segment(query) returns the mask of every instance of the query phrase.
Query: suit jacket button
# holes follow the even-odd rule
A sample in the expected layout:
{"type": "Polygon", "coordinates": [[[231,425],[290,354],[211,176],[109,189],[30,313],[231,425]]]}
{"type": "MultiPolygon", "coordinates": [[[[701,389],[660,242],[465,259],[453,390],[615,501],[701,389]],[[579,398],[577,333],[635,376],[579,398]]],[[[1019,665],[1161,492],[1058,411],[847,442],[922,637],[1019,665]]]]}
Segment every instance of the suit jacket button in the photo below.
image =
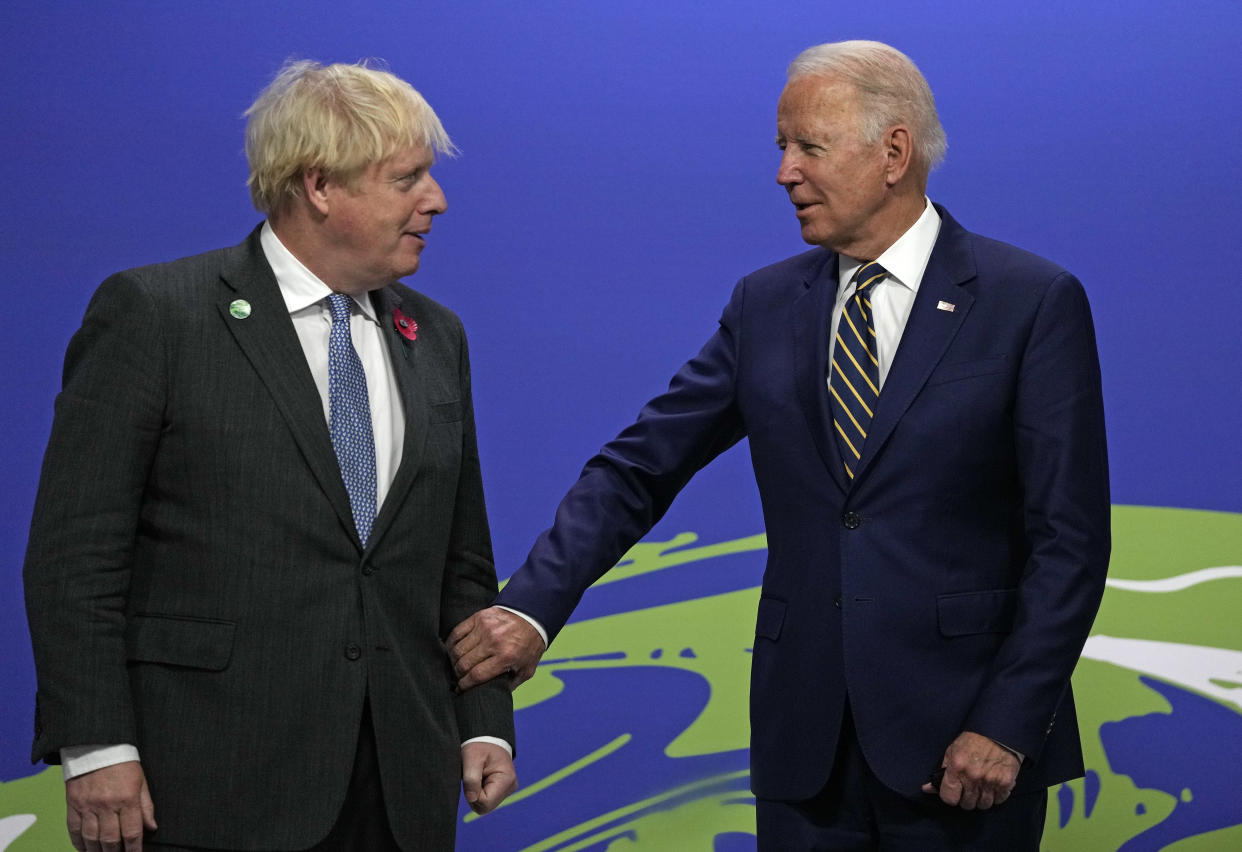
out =
{"type": "Polygon", "coordinates": [[[361,657],[361,648],[355,644],[351,644],[346,647],[344,651],[346,658],[352,661],[357,660],[361,657]]]}
{"type": "Polygon", "coordinates": [[[858,512],[850,511],[843,515],[843,524],[848,529],[856,529],[861,525],[862,517],[858,512]]]}
{"type": "Polygon", "coordinates": [[[833,603],[834,607],[840,609],[841,607],[841,599],[839,596],[834,599],[833,603]]]}

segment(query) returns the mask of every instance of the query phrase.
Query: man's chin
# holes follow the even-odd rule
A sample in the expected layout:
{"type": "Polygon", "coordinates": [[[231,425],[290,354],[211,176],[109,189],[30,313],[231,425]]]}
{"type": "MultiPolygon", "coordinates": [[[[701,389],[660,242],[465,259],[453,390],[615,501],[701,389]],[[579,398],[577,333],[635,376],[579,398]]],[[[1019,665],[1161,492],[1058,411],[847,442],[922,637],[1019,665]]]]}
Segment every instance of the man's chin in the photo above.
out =
{"type": "Polygon", "coordinates": [[[808,222],[802,222],[800,229],[800,235],[804,242],[810,245],[829,248],[832,241],[832,236],[826,229],[814,223],[808,222]]]}

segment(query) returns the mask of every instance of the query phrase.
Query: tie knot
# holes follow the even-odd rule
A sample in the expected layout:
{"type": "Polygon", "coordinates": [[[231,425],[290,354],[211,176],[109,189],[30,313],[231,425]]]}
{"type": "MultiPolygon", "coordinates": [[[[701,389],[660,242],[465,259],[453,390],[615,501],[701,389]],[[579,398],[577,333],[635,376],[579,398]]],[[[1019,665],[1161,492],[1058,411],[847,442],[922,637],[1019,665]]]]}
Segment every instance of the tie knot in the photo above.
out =
{"type": "Polygon", "coordinates": [[[329,307],[334,324],[342,320],[348,321],[350,314],[350,307],[351,297],[347,295],[339,293],[333,293],[328,298],[329,307]]]}
{"type": "Polygon", "coordinates": [[[857,284],[856,291],[858,294],[864,292],[878,283],[887,275],[887,271],[876,261],[872,261],[863,265],[859,270],[856,277],[857,284]]]}

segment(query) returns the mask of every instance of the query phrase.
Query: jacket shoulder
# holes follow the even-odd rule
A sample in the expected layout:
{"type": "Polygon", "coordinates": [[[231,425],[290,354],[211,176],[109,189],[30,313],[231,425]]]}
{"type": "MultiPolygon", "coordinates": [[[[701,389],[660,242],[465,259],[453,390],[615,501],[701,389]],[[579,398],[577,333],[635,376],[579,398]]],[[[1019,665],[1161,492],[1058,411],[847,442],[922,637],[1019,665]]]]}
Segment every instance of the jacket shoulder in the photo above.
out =
{"type": "Polygon", "coordinates": [[[256,256],[248,241],[238,245],[211,250],[174,260],[153,263],[129,268],[113,274],[102,283],[96,294],[96,299],[121,289],[135,288],[146,296],[160,303],[170,298],[182,305],[188,305],[196,294],[204,294],[208,286],[217,283],[230,269],[267,263],[260,253],[256,256]]]}
{"type": "Polygon", "coordinates": [[[746,276],[746,281],[761,285],[808,281],[821,274],[826,266],[834,261],[836,257],[835,253],[823,248],[817,247],[755,270],[746,276]]]}
{"type": "Polygon", "coordinates": [[[1067,274],[1067,270],[1053,261],[1027,250],[1003,241],[970,233],[966,236],[972,244],[973,252],[981,270],[1004,270],[1014,272],[1023,272],[1040,279],[1051,279],[1067,274]]]}

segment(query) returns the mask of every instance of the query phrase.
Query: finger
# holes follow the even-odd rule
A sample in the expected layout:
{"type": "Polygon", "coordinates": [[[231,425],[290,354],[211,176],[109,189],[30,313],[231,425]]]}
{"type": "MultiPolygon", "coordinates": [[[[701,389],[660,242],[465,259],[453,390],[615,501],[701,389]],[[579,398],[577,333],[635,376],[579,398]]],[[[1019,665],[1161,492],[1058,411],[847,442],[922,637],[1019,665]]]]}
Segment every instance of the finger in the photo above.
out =
{"type": "Polygon", "coordinates": [[[71,844],[77,852],[84,852],[85,848],[85,842],[82,835],[82,815],[71,805],[67,807],[66,818],[66,822],[71,844]]]}
{"type": "Polygon", "coordinates": [[[99,828],[98,819],[94,811],[88,809],[81,812],[81,833],[86,852],[100,852],[99,828]]]}
{"type": "Polygon", "coordinates": [[[496,779],[497,773],[492,773],[484,782],[480,798],[475,809],[478,814],[487,814],[495,808],[503,796],[501,792],[503,784],[496,779]]]}
{"type": "Polygon", "coordinates": [[[484,650],[483,645],[483,631],[479,629],[468,634],[456,643],[445,646],[454,665],[459,665],[462,658],[472,653],[477,653],[484,650]]]}
{"type": "Polygon", "coordinates": [[[148,787],[144,780],[140,792],[140,805],[143,824],[147,830],[153,831],[157,829],[158,825],[155,819],[155,814],[153,801],[150,795],[148,787]]]}
{"type": "Polygon", "coordinates": [[[957,806],[961,800],[964,790],[962,785],[955,776],[950,777],[947,773],[940,785],[939,795],[942,802],[951,806],[957,806]]]}
{"type": "Polygon", "coordinates": [[[466,690],[486,682],[508,671],[508,666],[502,658],[493,656],[472,666],[462,674],[458,682],[459,689],[466,690]]]}
{"type": "Polygon", "coordinates": [[[976,808],[980,810],[986,810],[992,807],[994,803],[994,797],[991,791],[985,788],[979,794],[976,804],[976,808]]]}
{"type": "Polygon", "coordinates": [[[533,661],[513,670],[511,677],[511,689],[532,678],[538,667],[538,659],[533,661]]]}
{"type": "Polygon", "coordinates": [[[143,841],[144,814],[140,808],[130,806],[123,808],[119,815],[119,826],[124,852],[141,852],[143,841]]]}
{"type": "Polygon", "coordinates": [[[469,617],[458,624],[450,633],[445,642],[450,648],[460,643],[468,637],[473,632],[478,620],[477,614],[469,617]]]}
{"type": "Polygon", "coordinates": [[[477,644],[471,649],[457,654],[450,650],[450,655],[453,659],[455,670],[459,677],[470,671],[475,666],[495,655],[493,651],[481,644],[477,644]]]}
{"type": "Polygon", "coordinates": [[[500,805],[517,787],[516,773],[511,772],[511,763],[508,767],[491,772],[485,778],[483,803],[487,809],[480,813],[490,812],[500,805]]]}
{"type": "Polygon", "coordinates": [[[119,812],[112,812],[106,811],[98,813],[100,849],[104,852],[122,852],[124,845],[121,823],[121,817],[125,809],[119,812]]]}
{"type": "Polygon", "coordinates": [[[495,781],[486,780],[483,785],[478,799],[473,806],[474,811],[481,815],[491,812],[495,808],[497,803],[496,798],[497,794],[495,781]]]}

